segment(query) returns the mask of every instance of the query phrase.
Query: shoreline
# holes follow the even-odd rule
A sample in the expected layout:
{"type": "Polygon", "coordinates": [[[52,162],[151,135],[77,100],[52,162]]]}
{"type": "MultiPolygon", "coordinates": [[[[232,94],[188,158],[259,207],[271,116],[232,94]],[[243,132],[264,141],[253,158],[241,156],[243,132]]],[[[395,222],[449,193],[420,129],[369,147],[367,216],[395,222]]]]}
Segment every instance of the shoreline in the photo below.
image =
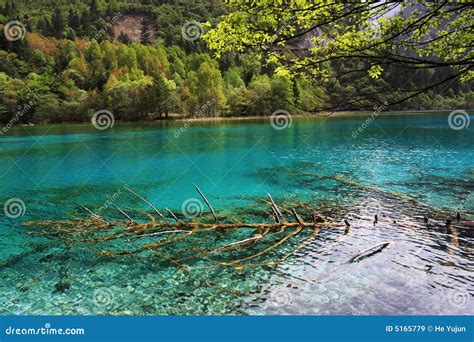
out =
{"type": "MultiPolygon", "coordinates": [[[[431,114],[448,115],[452,110],[415,110],[413,111],[389,111],[385,112],[369,111],[349,111],[327,112],[322,112],[315,114],[306,113],[306,114],[290,114],[292,119],[321,119],[340,118],[363,117],[374,115],[375,117],[380,116],[394,116],[399,115],[414,116],[426,114],[431,114]]],[[[250,121],[267,120],[271,118],[271,115],[259,116],[229,116],[207,117],[199,117],[176,115],[171,115],[166,119],[134,121],[116,121],[113,125],[143,124],[172,123],[191,122],[189,123],[204,122],[250,121]]],[[[38,123],[31,126],[18,124],[10,128],[11,129],[40,127],[45,126],[73,126],[90,125],[90,121],[85,121],[83,122],[72,122],[50,123],[38,123]]],[[[474,109],[469,109],[465,111],[472,115],[474,109]]]]}
{"type": "MultiPolygon", "coordinates": [[[[233,116],[211,117],[186,117],[178,116],[174,118],[165,119],[161,121],[181,122],[182,121],[203,121],[201,122],[210,121],[230,121],[251,120],[266,119],[271,117],[271,115],[267,115],[263,116],[233,116]]],[[[307,114],[290,114],[292,118],[320,118],[322,119],[334,117],[350,117],[367,116],[376,113],[376,111],[342,111],[338,112],[323,112],[316,114],[307,113],[307,114]]],[[[378,112],[377,116],[402,115],[410,115],[433,114],[449,114],[452,110],[446,109],[448,110],[438,110],[396,111],[378,112]]],[[[160,122],[160,120],[150,121],[151,122],[160,122]]],[[[474,110],[468,109],[468,113],[474,110]]]]}

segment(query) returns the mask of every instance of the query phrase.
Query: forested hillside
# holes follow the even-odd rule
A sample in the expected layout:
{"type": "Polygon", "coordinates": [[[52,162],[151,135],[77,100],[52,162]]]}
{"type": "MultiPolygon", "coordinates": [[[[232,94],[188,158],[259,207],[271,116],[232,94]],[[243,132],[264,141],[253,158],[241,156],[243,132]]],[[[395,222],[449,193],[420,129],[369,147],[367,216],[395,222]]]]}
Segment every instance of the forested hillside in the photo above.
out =
{"type": "MultiPolygon", "coordinates": [[[[408,78],[408,74],[384,74],[381,79],[375,80],[364,69],[359,73],[347,73],[345,77],[313,79],[278,73],[278,60],[268,64],[250,51],[244,53],[228,52],[216,58],[201,36],[206,27],[214,25],[228,10],[221,1],[188,0],[172,1],[149,0],[139,1],[62,0],[58,1],[37,0],[0,1],[0,27],[3,33],[0,42],[0,121],[7,122],[24,106],[32,107],[21,116],[21,122],[87,122],[96,110],[105,109],[112,111],[116,120],[131,121],[165,118],[171,115],[191,115],[197,111],[204,116],[241,116],[268,115],[279,109],[286,109],[292,112],[317,112],[325,109],[352,110],[372,108],[375,104],[369,101],[348,106],[340,106],[341,99],[349,96],[358,88],[367,92],[376,92],[381,83],[385,87],[396,86],[398,80],[408,78]],[[6,25],[18,21],[16,31],[6,25]],[[18,39],[9,35],[19,33],[18,39]]],[[[468,86],[454,79],[450,84],[434,88],[390,109],[447,109],[473,106],[473,99],[468,86]]],[[[441,77],[446,70],[427,68],[410,82],[422,85],[441,77]]],[[[325,65],[328,76],[335,71],[355,70],[359,67],[355,61],[344,61],[336,65],[329,62],[325,65]]]]}

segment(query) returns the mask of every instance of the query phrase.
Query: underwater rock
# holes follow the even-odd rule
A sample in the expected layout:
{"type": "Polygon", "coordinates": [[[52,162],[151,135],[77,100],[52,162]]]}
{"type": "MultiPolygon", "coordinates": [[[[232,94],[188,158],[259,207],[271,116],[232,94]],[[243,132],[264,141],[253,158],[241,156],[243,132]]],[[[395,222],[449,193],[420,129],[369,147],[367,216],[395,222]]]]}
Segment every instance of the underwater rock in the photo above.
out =
{"type": "Polygon", "coordinates": [[[55,292],[58,292],[63,293],[68,289],[70,288],[70,284],[66,282],[60,282],[55,285],[55,292]]]}

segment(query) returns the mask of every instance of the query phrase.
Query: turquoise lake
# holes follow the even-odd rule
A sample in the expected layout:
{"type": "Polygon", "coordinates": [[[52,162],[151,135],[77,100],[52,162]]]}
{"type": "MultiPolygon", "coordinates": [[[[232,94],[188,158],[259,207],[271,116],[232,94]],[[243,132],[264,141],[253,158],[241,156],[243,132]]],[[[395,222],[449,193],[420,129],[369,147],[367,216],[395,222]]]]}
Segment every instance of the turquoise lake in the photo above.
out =
{"type": "MultiPolygon", "coordinates": [[[[445,225],[443,220],[461,214],[463,223],[474,219],[474,115],[469,116],[470,125],[458,130],[450,128],[448,114],[382,114],[366,125],[367,116],[319,118],[293,118],[290,127],[279,130],[273,128],[269,118],[202,122],[171,122],[147,124],[118,124],[102,132],[89,125],[16,127],[0,138],[0,190],[2,207],[11,199],[21,200],[25,209],[18,218],[0,214],[0,314],[67,315],[183,315],[206,314],[225,315],[284,314],[323,315],[403,315],[474,314],[474,228],[464,224],[445,225]],[[41,228],[23,225],[28,221],[61,220],[88,217],[82,206],[98,211],[110,197],[119,208],[147,209],[147,205],[123,189],[130,187],[163,211],[167,208],[181,215],[183,203],[190,199],[200,198],[193,186],[198,185],[220,215],[242,215],[251,220],[269,219],[248,213],[250,209],[269,209],[260,199],[270,193],[277,204],[294,206],[305,203],[322,210],[344,227],[344,218],[352,224],[349,233],[342,236],[339,230],[326,230],[281,264],[240,269],[225,267],[206,269],[182,270],[151,255],[109,258],[98,256],[89,244],[65,243],[59,239],[26,235],[27,231],[41,228]],[[347,261],[365,249],[383,242],[391,243],[381,252],[354,263],[347,261]],[[423,216],[429,217],[430,225],[423,221],[423,216]]],[[[105,217],[117,217],[117,210],[109,208],[100,212],[105,217]]]]}

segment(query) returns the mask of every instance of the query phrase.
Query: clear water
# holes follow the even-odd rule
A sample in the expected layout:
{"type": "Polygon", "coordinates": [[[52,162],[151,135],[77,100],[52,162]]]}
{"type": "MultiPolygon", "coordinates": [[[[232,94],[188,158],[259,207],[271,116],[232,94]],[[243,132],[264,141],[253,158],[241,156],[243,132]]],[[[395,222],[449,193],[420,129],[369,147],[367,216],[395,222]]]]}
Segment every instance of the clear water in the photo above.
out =
{"type": "MultiPolygon", "coordinates": [[[[474,314],[473,229],[459,225],[448,229],[441,221],[459,210],[464,220],[472,220],[474,209],[474,124],[460,131],[449,128],[447,114],[381,115],[355,138],[352,133],[365,122],[366,116],[294,119],[291,126],[283,130],[274,130],[267,119],[248,121],[196,122],[175,137],[183,123],[118,125],[106,131],[97,131],[91,125],[23,127],[13,128],[0,141],[0,183],[1,203],[16,197],[25,203],[26,211],[20,218],[0,217],[0,314],[179,314],[474,314]],[[258,198],[270,193],[278,203],[306,202],[324,211],[340,222],[346,217],[351,223],[349,234],[343,235],[337,230],[326,230],[279,266],[272,267],[224,268],[181,270],[151,255],[114,258],[98,257],[90,245],[71,244],[26,234],[25,222],[86,216],[80,205],[96,210],[118,192],[116,203],[119,207],[147,208],[145,204],[123,191],[124,184],[141,194],[160,208],[168,207],[178,214],[185,199],[199,197],[192,184],[198,184],[220,214],[239,213],[245,208],[257,208],[258,198]],[[348,263],[349,259],[366,248],[384,242],[392,242],[384,250],[356,263],[348,263]],[[432,217],[433,226],[427,227],[420,219],[423,215],[432,217]],[[377,225],[372,223],[375,213],[380,217],[377,225]]],[[[103,216],[117,217],[114,209],[106,209],[103,216]]]]}

